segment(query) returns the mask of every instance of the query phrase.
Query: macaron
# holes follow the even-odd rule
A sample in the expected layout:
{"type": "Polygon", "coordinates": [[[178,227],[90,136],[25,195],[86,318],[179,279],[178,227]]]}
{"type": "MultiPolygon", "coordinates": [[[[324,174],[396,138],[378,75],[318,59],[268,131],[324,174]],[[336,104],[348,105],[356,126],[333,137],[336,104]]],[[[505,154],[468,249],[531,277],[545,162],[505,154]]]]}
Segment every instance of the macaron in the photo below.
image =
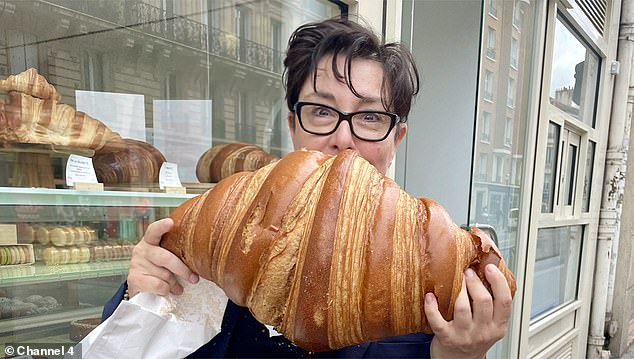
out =
{"type": "Polygon", "coordinates": [[[42,226],[37,226],[35,230],[35,240],[39,243],[43,245],[46,245],[50,243],[49,231],[46,227],[42,226]]]}
{"type": "Polygon", "coordinates": [[[53,245],[58,246],[64,246],[73,241],[72,236],[67,228],[63,227],[55,227],[50,229],[49,234],[50,241],[53,245]]]}

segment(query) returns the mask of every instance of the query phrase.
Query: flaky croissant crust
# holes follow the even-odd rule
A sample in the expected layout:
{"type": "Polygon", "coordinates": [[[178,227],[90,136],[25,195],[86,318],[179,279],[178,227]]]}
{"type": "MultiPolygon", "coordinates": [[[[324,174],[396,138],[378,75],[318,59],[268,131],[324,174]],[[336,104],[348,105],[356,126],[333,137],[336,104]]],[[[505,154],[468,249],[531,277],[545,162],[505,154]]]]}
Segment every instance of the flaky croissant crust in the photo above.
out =
{"type": "Polygon", "coordinates": [[[248,307],[260,322],[271,325],[296,344],[307,350],[320,351],[335,349],[358,343],[415,332],[432,332],[424,313],[424,295],[431,291],[438,297],[439,309],[446,319],[452,318],[454,304],[461,287],[464,270],[470,266],[484,279],[484,265],[491,262],[501,268],[514,294],[515,281],[494,244],[484,233],[474,228],[469,233],[455,225],[441,206],[429,199],[411,197],[355,152],[347,149],[335,157],[303,150],[290,153],[281,160],[253,172],[240,173],[223,180],[203,195],[190,199],[173,212],[174,228],[163,237],[161,245],[176,254],[196,273],[218,284],[235,304],[248,307]]]}

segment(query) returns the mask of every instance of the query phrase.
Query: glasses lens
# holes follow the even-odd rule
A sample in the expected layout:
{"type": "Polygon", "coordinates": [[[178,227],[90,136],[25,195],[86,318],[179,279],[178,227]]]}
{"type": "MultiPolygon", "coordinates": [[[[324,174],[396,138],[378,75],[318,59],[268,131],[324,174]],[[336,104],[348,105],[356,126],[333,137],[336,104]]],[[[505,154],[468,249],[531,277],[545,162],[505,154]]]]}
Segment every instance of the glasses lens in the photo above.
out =
{"type": "Polygon", "coordinates": [[[356,135],[361,138],[369,140],[375,140],[382,139],[391,130],[392,118],[390,115],[382,113],[367,112],[363,112],[354,115],[352,118],[353,128],[356,135]]]}
{"type": "Polygon", "coordinates": [[[317,134],[327,134],[334,130],[337,125],[339,118],[338,113],[332,109],[324,106],[309,104],[301,105],[300,114],[300,119],[305,130],[317,134]]]}

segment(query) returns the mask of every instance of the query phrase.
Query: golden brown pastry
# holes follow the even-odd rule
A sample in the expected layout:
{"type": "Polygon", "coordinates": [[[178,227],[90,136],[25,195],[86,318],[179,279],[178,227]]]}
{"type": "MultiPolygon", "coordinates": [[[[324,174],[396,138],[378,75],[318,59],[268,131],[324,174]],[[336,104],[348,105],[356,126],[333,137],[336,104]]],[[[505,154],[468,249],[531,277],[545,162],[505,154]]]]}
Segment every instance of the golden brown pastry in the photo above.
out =
{"type": "Polygon", "coordinates": [[[162,153],[153,146],[144,142],[131,139],[124,139],[120,147],[109,151],[101,151],[93,157],[93,163],[97,178],[101,183],[108,184],[147,184],[158,183],[158,179],[161,166],[166,160],[162,153]]]}
{"type": "Polygon", "coordinates": [[[80,252],[79,257],[79,262],[82,263],[86,263],[90,261],[90,250],[88,247],[82,246],[83,247],[79,247],[80,252]]]}
{"type": "Polygon", "coordinates": [[[62,257],[59,249],[52,247],[48,247],[43,250],[42,255],[42,259],[45,263],[47,265],[52,265],[61,264],[62,257]]]}
{"type": "Polygon", "coordinates": [[[47,227],[40,225],[36,226],[34,226],[35,232],[35,239],[38,243],[42,245],[46,245],[50,243],[50,235],[49,230],[47,227]]]}
{"type": "Polygon", "coordinates": [[[121,137],[117,133],[110,130],[106,125],[82,112],[76,110],[68,105],[59,103],[53,100],[46,100],[34,97],[24,93],[12,91],[8,93],[4,109],[4,117],[0,117],[0,143],[37,143],[59,145],[92,149],[98,151],[120,143],[121,137]]]}
{"type": "Polygon", "coordinates": [[[233,174],[243,171],[254,171],[279,159],[267,153],[259,147],[251,144],[243,143],[234,143],[232,144],[222,144],[214,146],[208,150],[199,158],[196,169],[196,174],[199,181],[205,183],[215,183],[233,174]]]}
{"type": "Polygon", "coordinates": [[[424,313],[424,295],[431,291],[438,297],[439,309],[445,318],[452,318],[454,304],[461,287],[464,269],[471,266],[484,280],[484,265],[494,263],[503,271],[514,294],[515,281],[492,240],[476,228],[466,231],[455,225],[441,206],[429,199],[411,197],[355,152],[347,150],[334,157],[311,151],[297,151],[257,171],[237,174],[220,182],[203,195],[190,199],[171,214],[176,226],[162,238],[161,246],[174,253],[199,275],[218,284],[232,301],[248,308],[260,322],[270,325],[302,348],[312,351],[332,350],[357,343],[416,332],[432,332],[424,313]]]}
{"type": "Polygon", "coordinates": [[[63,246],[72,244],[74,239],[73,235],[69,229],[70,228],[60,226],[56,226],[49,229],[48,233],[49,233],[50,242],[55,246],[63,246]]]}
{"type": "Polygon", "coordinates": [[[37,98],[48,100],[53,100],[59,102],[61,98],[59,94],[53,85],[49,84],[47,80],[37,72],[35,68],[30,68],[19,74],[10,76],[3,80],[0,80],[0,89],[6,92],[15,91],[24,93],[37,98]]]}

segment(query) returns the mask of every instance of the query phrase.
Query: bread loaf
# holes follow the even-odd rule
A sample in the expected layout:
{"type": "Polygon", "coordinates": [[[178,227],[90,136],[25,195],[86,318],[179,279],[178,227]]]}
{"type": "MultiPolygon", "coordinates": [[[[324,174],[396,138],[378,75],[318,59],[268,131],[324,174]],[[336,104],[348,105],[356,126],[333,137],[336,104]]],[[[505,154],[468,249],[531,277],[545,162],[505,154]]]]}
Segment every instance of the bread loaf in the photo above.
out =
{"type": "Polygon", "coordinates": [[[98,181],[107,184],[143,184],[158,183],[159,172],[161,165],[165,162],[165,158],[160,151],[153,146],[144,142],[131,139],[123,139],[119,148],[112,148],[108,151],[99,151],[93,158],[93,164],[98,181]]]}
{"type": "Polygon", "coordinates": [[[218,284],[232,301],[248,308],[260,322],[270,325],[302,348],[313,351],[332,350],[357,343],[416,332],[432,332],[424,313],[424,295],[431,291],[438,297],[439,309],[446,319],[451,319],[465,269],[470,266],[484,280],[484,266],[489,263],[497,265],[506,277],[511,291],[515,293],[515,281],[492,240],[476,227],[466,231],[455,225],[441,206],[429,199],[411,197],[354,151],[347,150],[334,157],[311,151],[297,151],[255,172],[244,172],[225,179],[203,195],[190,199],[171,213],[175,226],[162,237],[161,246],[174,253],[199,275],[218,284]]]}
{"type": "Polygon", "coordinates": [[[0,117],[0,142],[11,143],[19,142],[26,143],[42,143],[92,149],[97,151],[119,144],[121,140],[119,134],[110,130],[106,125],[82,112],[74,110],[71,106],[54,101],[37,98],[24,93],[11,91],[4,106],[4,118],[0,117]]]}
{"type": "Polygon", "coordinates": [[[0,80],[0,89],[6,92],[15,91],[24,93],[37,98],[59,102],[61,98],[59,94],[53,85],[49,84],[47,80],[37,72],[35,68],[30,68],[19,74],[10,76],[3,80],[0,80]]]}
{"type": "Polygon", "coordinates": [[[232,144],[222,144],[214,146],[208,150],[200,157],[196,167],[196,174],[199,181],[205,183],[215,183],[233,174],[243,171],[253,171],[279,159],[267,153],[259,147],[251,144],[243,143],[234,143],[232,144]]]}

